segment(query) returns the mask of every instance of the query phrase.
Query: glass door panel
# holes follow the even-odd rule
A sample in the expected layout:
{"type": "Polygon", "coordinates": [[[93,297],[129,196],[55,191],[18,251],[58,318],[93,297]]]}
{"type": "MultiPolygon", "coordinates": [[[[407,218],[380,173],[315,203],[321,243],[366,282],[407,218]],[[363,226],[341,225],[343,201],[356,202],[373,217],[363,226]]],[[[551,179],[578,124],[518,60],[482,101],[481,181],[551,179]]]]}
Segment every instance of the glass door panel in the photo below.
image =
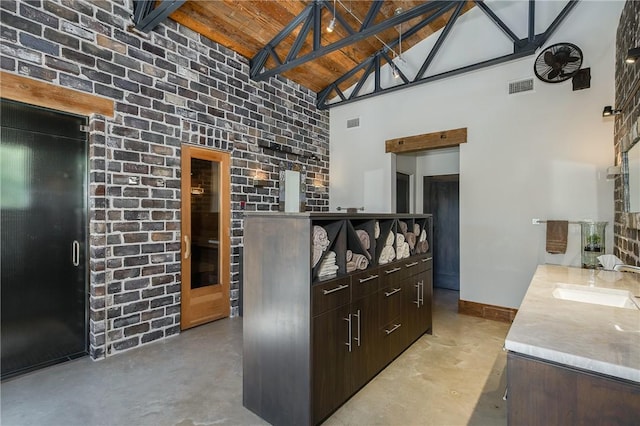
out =
{"type": "Polygon", "coordinates": [[[2,376],[6,377],[38,367],[86,354],[87,349],[86,290],[86,136],[80,132],[80,126],[85,124],[87,119],[3,100],[0,153],[1,259],[1,332],[2,376]]]}
{"type": "Polygon", "coordinates": [[[219,197],[220,193],[219,182],[219,163],[195,158],[191,158],[191,232],[192,236],[191,249],[192,253],[191,284],[192,289],[206,286],[219,284],[219,197]]]}

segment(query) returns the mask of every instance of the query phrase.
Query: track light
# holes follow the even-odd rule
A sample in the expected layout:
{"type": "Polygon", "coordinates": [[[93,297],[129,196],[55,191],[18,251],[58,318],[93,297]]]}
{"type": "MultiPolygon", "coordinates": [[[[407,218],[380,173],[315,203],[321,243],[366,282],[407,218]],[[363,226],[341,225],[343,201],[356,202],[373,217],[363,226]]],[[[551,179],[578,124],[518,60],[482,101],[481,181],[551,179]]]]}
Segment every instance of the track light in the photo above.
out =
{"type": "Polygon", "coordinates": [[[329,23],[330,24],[326,27],[326,31],[330,33],[334,31],[335,25],[335,17],[334,19],[333,17],[329,23]]]}
{"type": "Polygon", "coordinates": [[[618,109],[613,109],[612,106],[605,106],[602,113],[602,116],[605,117],[613,115],[617,115],[622,113],[622,110],[618,109]]]}
{"type": "Polygon", "coordinates": [[[394,79],[398,79],[400,76],[399,70],[395,64],[391,63],[392,70],[392,74],[394,79]]]}
{"type": "Polygon", "coordinates": [[[634,48],[630,48],[625,59],[625,62],[631,64],[636,62],[640,57],[640,47],[636,47],[634,48]]]}
{"type": "Polygon", "coordinates": [[[326,29],[327,32],[331,33],[334,31],[336,22],[336,0],[334,0],[333,5],[333,16],[326,29]]]}

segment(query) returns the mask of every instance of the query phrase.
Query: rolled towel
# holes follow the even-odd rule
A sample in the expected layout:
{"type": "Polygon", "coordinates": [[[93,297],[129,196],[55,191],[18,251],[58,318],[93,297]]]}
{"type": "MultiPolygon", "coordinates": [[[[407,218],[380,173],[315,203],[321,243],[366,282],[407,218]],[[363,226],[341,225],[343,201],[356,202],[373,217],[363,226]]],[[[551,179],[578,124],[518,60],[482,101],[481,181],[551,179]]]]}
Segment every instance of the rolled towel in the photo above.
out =
{"type": "Polygon", "coordinates": [[[419,249],[418,253],[427,253],[429,250],[429,246],[428,241],[424,240],[425,241],[420,241],[417,243],[418,251],[419,249]]]}
{"type": "Polygon", "coordinates": [[[413,232],[416,236],[419,235],[420,235],[420,225],[417,223],[415,223],[413,228],[413,232]]]}
{"type": "Polygon", "coordinates": [[[370,238],[368,233],[364,230],[356,230],[356,234],[357,234],[363,247],[364,248],[368,250],[370,247],[370,238]]]}
{"type": "Polygon", "coordinates": [[[392,246],[395,240],[395,236],[393,232],[391,231],[390,231],[385,243],[385,246],[392,246]]]}
{"type": "Polygon", "coordinates": [[[406,242],[402,245],[403,257],[403,258],[407,258],[410,257],[410,248],[408,243],[406,242]]]}
{"type": "Polygon", "coordinates": [[[410,250],[413,250],[415,247],[416,240],[416,236],[415,234],[411,232],[407,232],[405,235],[405,239],[409,246],[410,250]]]}
{"type": "Polygon", "coordinates": [[[363,255],[359,254],[354,254],[354,256],[353,260],[355,263],[357,269],[362,270],[363,270],[367,268],[369,263],[367,258],[363,255]]]}
{"type": "Polygon", "coordinates": [[[394,260],[395,258],[395,252],[392,246],[384,246],[381,252],[381,253],[379,261],[380,264],[385,264],[390,262],[394,260]]]}
{"type": "Polygon", "coordinates": [[[377,239],[379,238],[380,234],[380,229],[379,222],[377,221],[375,221],[374,228],[374,238],[377,239]]]}
{"type": "Polygon", "coordinates": [[[315,267],[320,259],[322,255],[323,251],[320,247],[314,246],[313,249],[313,267],[315,267]]]}
{"type": "Polygon", "coordinates": [[[353,256],[353,252],[351,250],[347,250],[346,253],[346,261],[349,262],[352,260],[353,256]]]}
{"type": "Polygon", "coordinates": [[[420,241],[426,241],[427,235],[426,236],[426,231],[423,229],[420,234],[419,242],[420,241]]]}
{"type": "Polygon", "coordinates": [[[396,236],[396,247],[398,247],[402,245],[405,241],[405,238],[403,234],[399,233],[396,236]]]}
{"type": "Polygon", "coordinates": [[[399,221],[398,223],[402,233],[406,233],[408,229],[407,227],[407,223],[403,221],[399,221]]]}
{"type": "Polygon", "coordinates": [[[348,273],[352,272],[356,270],[356,263],[352,261],[348,261],[346,265],[346,269],[347,273],[348,273]]]}
{"type": "Polygon", "coordinates": [[[318,247],[322,249],[323,251],[327,249],[330,243],[326,230],[322,227],[314,224],[313,231],[313,245],[318,247]]]}

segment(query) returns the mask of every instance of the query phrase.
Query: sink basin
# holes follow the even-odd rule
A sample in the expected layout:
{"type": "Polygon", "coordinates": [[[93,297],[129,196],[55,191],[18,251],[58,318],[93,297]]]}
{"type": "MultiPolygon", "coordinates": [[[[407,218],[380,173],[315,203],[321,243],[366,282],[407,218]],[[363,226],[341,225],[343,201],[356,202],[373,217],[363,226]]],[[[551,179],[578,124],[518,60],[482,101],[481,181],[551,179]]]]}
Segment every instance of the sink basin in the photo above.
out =
{"type": "Polygon", "coordinates": [[[558,299],[616,307],[631,309],[640,309],[636,303],[633,296],[628,290],[588,287],[570,284],[558,283],[552,293],[553,297],[558,299]]]}

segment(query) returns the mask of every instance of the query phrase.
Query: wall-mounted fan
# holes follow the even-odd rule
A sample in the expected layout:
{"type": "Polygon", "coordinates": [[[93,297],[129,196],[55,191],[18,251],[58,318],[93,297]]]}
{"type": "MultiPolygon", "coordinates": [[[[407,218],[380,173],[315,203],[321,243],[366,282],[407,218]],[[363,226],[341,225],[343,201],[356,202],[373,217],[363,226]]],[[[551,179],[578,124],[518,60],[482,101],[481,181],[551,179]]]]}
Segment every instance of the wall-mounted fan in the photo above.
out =
{"type": "Polygon", "coordinates": [[[559,43],[547,47],[542,51],[536,59],[534,66],[535,75],[542,81],[550,83],[558,83],[572,78],[580,69],[583,59],[583,55],[581,49],[575,45],[570,43],[559,43]]]}

